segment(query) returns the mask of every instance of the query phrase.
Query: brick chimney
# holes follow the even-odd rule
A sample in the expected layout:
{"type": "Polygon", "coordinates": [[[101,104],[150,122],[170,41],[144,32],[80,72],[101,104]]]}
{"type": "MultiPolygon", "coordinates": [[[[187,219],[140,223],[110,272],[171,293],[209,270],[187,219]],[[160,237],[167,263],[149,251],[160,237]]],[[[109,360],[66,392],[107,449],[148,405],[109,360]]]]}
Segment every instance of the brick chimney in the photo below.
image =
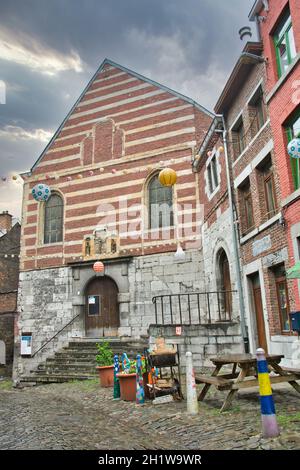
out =
{"type": "Polygon", "coordinates": [[[7,232],[11,230],[12,226],[12,215],[9,214],[8,211],[3,211],[5,212],[0,213],[0,230],[4,230],[7,232]]]}

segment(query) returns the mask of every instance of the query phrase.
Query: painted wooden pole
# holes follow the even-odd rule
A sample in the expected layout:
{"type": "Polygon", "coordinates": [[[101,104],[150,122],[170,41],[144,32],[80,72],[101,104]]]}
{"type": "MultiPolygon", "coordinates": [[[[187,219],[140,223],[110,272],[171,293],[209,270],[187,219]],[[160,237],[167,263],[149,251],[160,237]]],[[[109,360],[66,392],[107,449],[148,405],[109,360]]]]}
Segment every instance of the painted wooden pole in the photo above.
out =
{"type": "Polygon", "coordinates": [[[199,407],[197,398],[195,378],[193,366],[192,353],[190,352],[186,352],[186,383],[187,405],[187,412],[192,415],[196,415],[199,411],[199,407]]]}
{"type": "Polygon", "coordinates": [[[142,363],[142,359],[140,354],[138,354],[136,358],[136,403],[139,404],[144,404],[145,398],[145,394],[143,384],[142,363]]]}
{"type": "Polygon", "coordinates": [[[121,356],[122,364],[122,370],[126,372],[127,373],[129,373],[130,369],[130,361],[126,353],[122,353],[122,358],[121,356]]]}
{"type": "Polygon", "coordinates": [[[256,352],[257,360],[257,366],[259,386],[260,396],[261,410],[262,428],[263,436],[266,438],[277,437],[280,433],[277,422],[274,402],[272,392],[269,374],[267,361],[265,356],[265,352],[262,348],[258,348],[256,352]]]}
{"type": "Polygon", "coordinates": [[[115,399],[119,399],[120,397],[120,384],[117,375],[119,372],[120,367],[119,364],[119,357],[116,353],[116,355],[114,355],[114,383],[113,398],[115,399]]]}

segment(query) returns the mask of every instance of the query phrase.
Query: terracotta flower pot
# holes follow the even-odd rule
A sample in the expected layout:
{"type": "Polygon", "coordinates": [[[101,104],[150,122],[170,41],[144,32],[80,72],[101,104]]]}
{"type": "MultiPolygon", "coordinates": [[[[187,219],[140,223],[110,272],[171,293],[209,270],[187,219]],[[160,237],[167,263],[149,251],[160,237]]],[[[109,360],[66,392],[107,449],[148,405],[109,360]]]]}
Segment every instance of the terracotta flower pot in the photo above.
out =
{"type": "Polygon", "coordinates": [[[121,374],[121,373],[116,375],[119,379],[120,387],[120,395],[121,400],[128,401],[135,401],[136,399],[136,375],[135,373],[127,374],[121,374]]]}
{"type": "Polygon", "coordinates": [[[110,366],[97,366],[96,369],[98,370],[100,382],[101,387],[113,387],[114,383],[114,366],[112,365],[110,366]]]}

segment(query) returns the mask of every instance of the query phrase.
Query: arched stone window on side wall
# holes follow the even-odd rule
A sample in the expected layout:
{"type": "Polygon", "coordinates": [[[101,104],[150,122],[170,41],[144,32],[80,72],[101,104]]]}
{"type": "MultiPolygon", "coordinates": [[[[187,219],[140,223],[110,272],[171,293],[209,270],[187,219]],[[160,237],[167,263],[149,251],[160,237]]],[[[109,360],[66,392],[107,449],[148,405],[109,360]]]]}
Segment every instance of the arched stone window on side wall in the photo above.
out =
{"type": "Polygon", "coordinates": [[[222,320],[230,321],[232,314],[232,289],[230,271],[229,263],[227,255],[224,249],[220,249],[217,255],[217,290],[221,293],[219,294],[220,304],[220,311],[222,320]]]}
{"type": "Polygon", "coordinates": [[[161,185],[158,179],[158,174],[155,174],[149,182],[148,187],[148,211],[149,221],[148,225],[149,229],[157,229],[174,225],[173,198],[173,192],[172,187],[165,187],[161,185]]]}
{"type": "Polygon", "coordinates": [[[63,201],[61,196],[55,193],[53,193],[45,204],[44,223],[44,243],[48,244],[61,242],[63,238],[63,201]]]}

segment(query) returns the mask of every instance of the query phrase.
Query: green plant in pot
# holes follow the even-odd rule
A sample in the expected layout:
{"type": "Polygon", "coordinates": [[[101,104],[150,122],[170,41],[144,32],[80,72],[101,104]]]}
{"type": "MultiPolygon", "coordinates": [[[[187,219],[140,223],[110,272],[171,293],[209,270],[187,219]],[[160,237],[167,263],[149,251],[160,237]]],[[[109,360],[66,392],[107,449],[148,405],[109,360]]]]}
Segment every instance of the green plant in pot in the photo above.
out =
{"type": "Polygon", "coordinates": [[[103,342],[101,343],[97,343],[97,353],[96,358],[97,366],[96,368],[99,374],[100,383],[101,387],[113,387],[114,381],[114,372],[113,359],[114,355],[112,350],[108,342],[103,342]]]}

